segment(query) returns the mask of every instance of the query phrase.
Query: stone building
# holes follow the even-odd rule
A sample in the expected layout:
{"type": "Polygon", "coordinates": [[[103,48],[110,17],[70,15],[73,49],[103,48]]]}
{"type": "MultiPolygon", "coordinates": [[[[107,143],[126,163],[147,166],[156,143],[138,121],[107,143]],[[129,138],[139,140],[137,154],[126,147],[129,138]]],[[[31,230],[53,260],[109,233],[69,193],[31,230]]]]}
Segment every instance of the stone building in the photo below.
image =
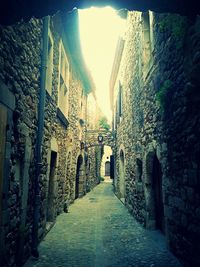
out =
{"type": "Polygon", "coordinates": [[[57,215],[64,211],[67,212],[69,204],[95,186],[99,181],[94,172],[90,183],[91,176],[87,176],[88,157],[95,162],[95,166],[100,164],[94,155],[100,151],[91,151],[86,154],[84,149],[81,145],[85,140],[87,125],[87,102],[88,94],[94,90],[94,84],[84,62],[80,47],[77,9],[67,14],[60,12],[53,16],[42,19],[31,19],[27,22],[21,21],[11,26],[0,26],[0,164],[0,226],[1,266],[20,266],[31,253],[37,257],[37,244],[54,223],[57,215]]]}
{"type": "MultiPolygon", "coordinates": [[[[93,122],[88,121],[87,96],[94,86],[82,58],[77,32],[77,18],[75,10],[66,17],[62,13],[50,18],[26,20],[34,15],[39,17],[50,14],[63,7],[60,1],[55,1],[51,6],[42,1],[18,1],[14,2],[6,1],[0,19],[3,23],[11,24],[23,17],[26,23],[22,21],[10,26],[0,27],[0,214],[0,242],[1,250],[0,261],[3,266],[20,266],[32,251],[36,255],[37,237],[42,238],[47,230],[54,222],[57,214],[67,209],[70,202],[89,191],[98,181],[100,170],[99,160],[102,156],[102,150],[86,146],[100,133],[94,131],[94,136],[87,135],[93,122]],[[91,177],[89,171],[97,175],[91,177]]],[[[169,0],[163,6],[163,1],[106,1],[101,3],[119,2],[117,6],[145,10],[151,7],[159,12],[174,11],[189,15],[187,19],[177,15],[132,12],[128,12],[127,29],[118,44],[111,80],[111,89],[113,113],[113,134],[116,138],[115,147],[108,133],[102,133],[107,145],[112,146],[115,156],[115,192],[124,202],[136,219],[149,229],[160,228],[171,250],[189,266],[199,266],[200,208],[200,176],[199,118],[200,28],[199,16],[195,17],[198,1],[184,1],[180,4],[169,0]]],[[[73,1],[67,1],[66,6],[68,10],[74,7],[73,1]]],[[[91,5],[91,1],[84,1],[85,5],[91,5]]],[[[83,1],[76,1],[81,6],[83,1]]]]}
{"type": "Polygon", "coordinates": [[[200,156],[200,145],[199,138],[200,134],[199,91],[200,82],[199,78],[200,68],[200,20],[198,15],[192,19],[174,14],[158,14],[150,11],[145,13],[139,12],[128,12],[126,28],[118,43],[110,81],[110,91],[112,99],[111,103],[113,112],[113,130],[116,137],[114,150],[115,160],[115,177],[114,181],[115,191],[119,198],[125,201],[126,206],[137,220],[149,229],[159,229],[163,234],[170,249],[188,266],[200,266],[199,247],[200,231],[200,166],[199,162],[200,156]]]}

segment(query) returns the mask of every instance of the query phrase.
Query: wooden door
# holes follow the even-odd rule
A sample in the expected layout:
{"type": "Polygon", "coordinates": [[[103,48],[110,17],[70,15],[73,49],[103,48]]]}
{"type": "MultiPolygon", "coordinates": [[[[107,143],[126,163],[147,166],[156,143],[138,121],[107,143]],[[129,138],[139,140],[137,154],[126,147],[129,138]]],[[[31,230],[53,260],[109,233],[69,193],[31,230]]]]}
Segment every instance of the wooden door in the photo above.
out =
{"type": "Polygon", "coordinates": [[[110,163],[111,162],[107,161],[105,163],[105,176],[110,176],[110,163]]]}

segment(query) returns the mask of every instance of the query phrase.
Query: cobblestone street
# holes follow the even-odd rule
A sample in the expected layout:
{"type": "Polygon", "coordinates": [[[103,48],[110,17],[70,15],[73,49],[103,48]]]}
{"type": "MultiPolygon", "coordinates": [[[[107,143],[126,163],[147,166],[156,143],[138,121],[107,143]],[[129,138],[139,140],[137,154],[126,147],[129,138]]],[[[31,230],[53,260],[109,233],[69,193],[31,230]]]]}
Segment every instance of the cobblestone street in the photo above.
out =
{"type": "Polygon", "coordinates": [[[142,228],[133,218],[128,212],[124,206],[116,197],[113,193],[111,183],[102,183],[84,197],[75,201],[75,203],[70,206],[69,213],[58,216],[56,224],[41,243],[39,248],[40,256],[39,260],[30,258],[24,267],[59,267],[63,266],[72,267],[93,267],[98,266],[128,267],[132,266],[137,267],[147,266],[152,267],[180,267],[181,265],[177,260],[167,249],[162,235],[156,231],[148,231],[142,228]]]}

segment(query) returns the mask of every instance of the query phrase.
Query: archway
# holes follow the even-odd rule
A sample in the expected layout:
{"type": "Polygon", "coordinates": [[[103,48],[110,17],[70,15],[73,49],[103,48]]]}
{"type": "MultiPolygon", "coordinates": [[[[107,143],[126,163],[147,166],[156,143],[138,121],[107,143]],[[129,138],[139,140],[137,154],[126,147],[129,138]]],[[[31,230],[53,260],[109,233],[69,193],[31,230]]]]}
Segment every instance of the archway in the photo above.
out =
{"type": "Polygon", "coordinates": [[[124,157],[124,153],[123,150],[120,150],[120,154],[119,169],[119,188],[120,198],[124,203],[125,199],[125,165],[124,161],[125,161],[124,157]]]}
{"type": "Polygon", "coordinates": [[[81,179],[83,175],[83,159],[82,155],[79,155],[78,159],[77,160],[76,174],[75,189],[75,199],[76,199],[80,196],[82,189],[80,185],[82,181],[81,180],[83,179],[81,179]]]}
{"type": "Polygon", "coordinates": [[[162,170],[161,165],[155,152],[150,152],[147,154],[146,161],[146,167],[145,188],[146,210],[146,227],[149,229],[158,229],[162,232],[165,233],[164,214],[163,195],[162,188],[162,170]]]}
{"type": "Polygon", "coordinates": [[[103,156],[101,162],[101,176],[103,177],[105,182],[111,182],[112,180],[110,179],[111,173],[111,164],[112,148],[110,146],[106,145],[104,145],[103,154],[103,156]]]}
{"type": "Polygon", "coordinates": [[[106,161],[105,164],[105,176],[110,176],[110,161],[106,161]]]}

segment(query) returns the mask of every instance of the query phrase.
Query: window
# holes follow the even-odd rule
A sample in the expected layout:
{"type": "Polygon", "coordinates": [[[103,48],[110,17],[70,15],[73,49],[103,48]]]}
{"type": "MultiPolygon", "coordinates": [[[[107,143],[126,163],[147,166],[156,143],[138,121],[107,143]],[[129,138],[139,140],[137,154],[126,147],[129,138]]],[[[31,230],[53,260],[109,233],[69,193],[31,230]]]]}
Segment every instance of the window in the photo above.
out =
{"type": "Polygon", "coordinates": [[[119,82],[119,89],[118,96],[119,110],[119,117],[123,116],[122,115],[122,103],[123,105],[122,101],[123,103],[122,98],[122,87],[120,81],[119,82]]]}
{"type": "Polygon", "coordinates": [[[120,123],[122,115],[123,109],[122,110],[123,104],[123,96],[122,87],[120,82],[119,80],[118,91],[117,99],[116,108],[116,124],[119,123],[120,123]]]}
{"type": "Polygon", "coordinates": [[[152,63],[152,53],[154,44],[153,33],[153,12],[149,11],[142,14],[143,22],[143,61],[144,73],[145,77],[148,71],[152,63]]]}
{"type": "Polygon", "coordinates": [[[49,32],[48,43],[47,61],[46,80],[46,84],[45,86],[47,91],[51,96],[52,92],[52,83],[53,67],[53,39],[51,33],[52,32],[49,32]]]}
{"type": "Polygon", "coordinates": [[[119,122],[119,110],[118,101],[118,97],[115,104],[115,127],[117,130],[117,126],[119,122]]]}
{"type": "Polygon", "coordinates": [[[150,40],[151,48],[151,52],[153,52],[154,48],[154,38],[153,31],[154,17],[154,13],[151,11],[149,11],[149,20],[150,34],[150,40]]]}
{"type": "Polygon", "coordinates": [[[64,43],[60,42],[59,61],[59,77],[58,96],[58,106],[59,108],[65,116],[66,118],[68,115],[68,106],[69,88],[69,65],[68,61],[63,44],[64,43]]]}

